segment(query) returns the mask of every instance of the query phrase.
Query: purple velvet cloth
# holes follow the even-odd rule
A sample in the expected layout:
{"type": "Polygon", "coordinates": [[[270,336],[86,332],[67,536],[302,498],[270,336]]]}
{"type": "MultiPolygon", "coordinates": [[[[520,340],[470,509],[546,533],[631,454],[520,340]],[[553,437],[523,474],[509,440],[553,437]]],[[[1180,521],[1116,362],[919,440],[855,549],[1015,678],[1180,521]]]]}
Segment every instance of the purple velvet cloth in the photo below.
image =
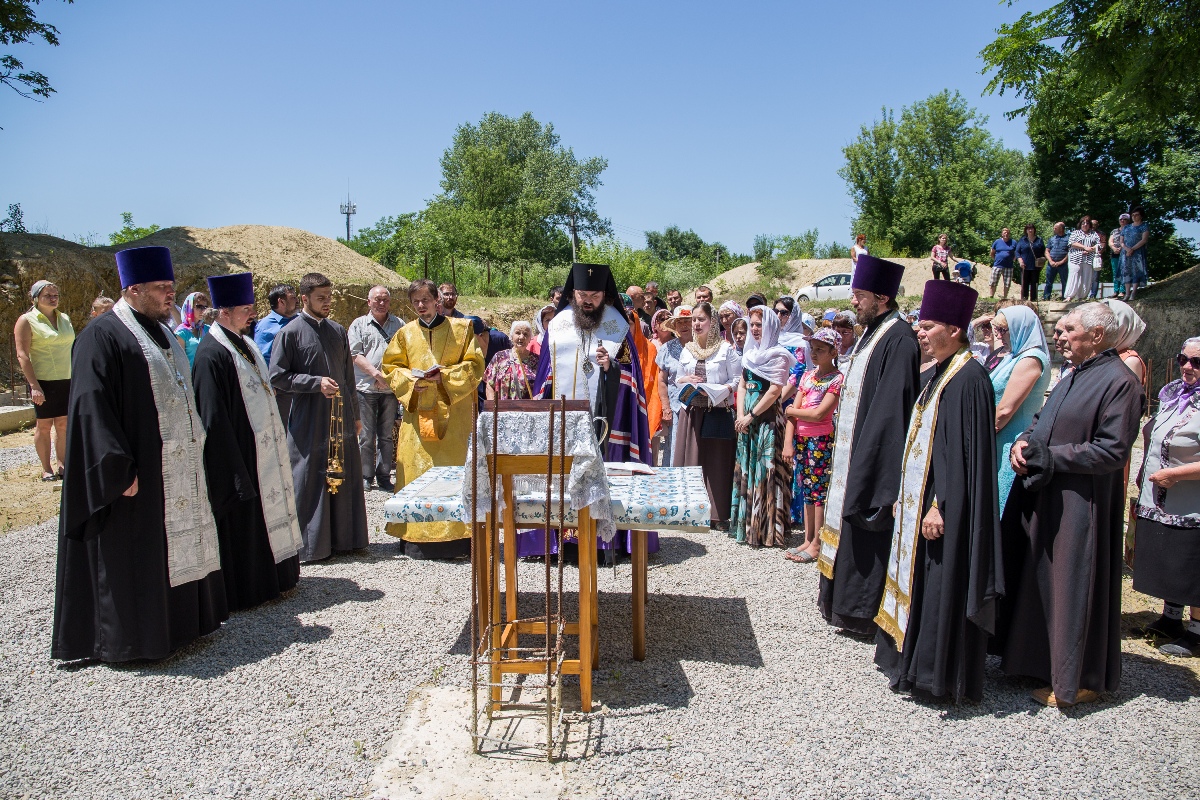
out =
{"type": "Polygon", "coordinates": [[[921,320],[933,321],[957,327],[965,331],[969,329],[978,296],[978,292],[967,285],[948,281],[930,280],[925,283],[919,316],[921,320]]]}
{"type": "Polygon", "coordinates": [[[173,265],[169,249],[161,246],[148,246],[118,251],[115,255],[122,290],[133,285],[174,279],[173,265]]]}
{"type": "Polygon", "coordinates": [[[254,304],[255,300],[252,276],[251,272],[245,272],[226,275],[208,277],[207,282],[211,303],[214,308],[230,308],[254,304]]]}
{"type": "Polygon", "coordinates": [[[852,278],[852,289],[858,289],[893,298],[897,295],[904,270],[904,266],[863,253],[858,257],[852,278]]]}

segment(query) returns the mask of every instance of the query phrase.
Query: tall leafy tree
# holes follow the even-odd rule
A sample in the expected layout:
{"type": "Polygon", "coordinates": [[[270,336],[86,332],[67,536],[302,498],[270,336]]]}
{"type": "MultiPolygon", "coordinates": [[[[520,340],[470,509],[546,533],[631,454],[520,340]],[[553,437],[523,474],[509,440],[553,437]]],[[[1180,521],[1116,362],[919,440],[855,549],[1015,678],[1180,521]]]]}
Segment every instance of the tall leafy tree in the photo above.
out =
{"type": "MultiPolygon", "coordinates": [[[[42,0],[0,0],[0,46],[8,47],[19,44],[28,43],[39,39],[52,46],[59,44],[57,27],[38,20],[35,7],[42,0]]],[[[47,77],[39,72],[26,70],[22,61],[8,52],[0,56],[0,82],[27,99],[48,98],[54,91],[47,77]]],[[[74,0],[64,0],[69,4],[74,0]]]]}
{"type": "Polygon", "coordinates": [[[612,225],[595,210],[595,193],[608,162],[600,156],[579,160],[571,148],[563,147],[551,124],[542,125],[529,112],[516,119],[494,112],[485,115],[477,125],[465,124],[457,129],[452,143],[442,156],[442,193],[430,204],[431,222],[440,226],[455,250],[485,261],[505,261],[520,257],[559,261],[570,260],[570,241],[561,231],[571,223],[584,239],[609,234],[612,225]]]}
{"type": "Polygon", "coordinates": [[[987,72],[993,74],[987,91],[1015,95],[1022,104],[1008,113],[1010,117],[1025,116],[1032,147],[1031,168],[1038,199],[1049,217],[1070,222],[1085,213],[1100,217],[1106,225],[1115,225],[1118,214],[1134,205],[1144,205],[1151,227],[1148,257],[1151,276],[1160,277],[1195,263],[1197,256],[1193,242],[1176,236],[1173,220],[1200,220],[1200,94],[1195,88],[1200,77],[1200,4],[1175,0],[1064,0],[1039,13],[1028,12],[998,30],[998,37],[981,52],[987,72]]]}
{"type": "Polygon", "coordinates": [[[959,93],[942,92],[902,109],[899,120],[886,108],[880,121],[862,128],[858,139],[842,149],[847,163],[839,170],[859,211],[853,229],[866,233],[869,241],[884,242],[894,253],[925,253],[938,233],[947,232],[957,252],[981,258],[1002,227],[1015,227],[1039,219],[1024,154],[1004,147],[985,128],[986,118],[969,106],[959,93]]]}

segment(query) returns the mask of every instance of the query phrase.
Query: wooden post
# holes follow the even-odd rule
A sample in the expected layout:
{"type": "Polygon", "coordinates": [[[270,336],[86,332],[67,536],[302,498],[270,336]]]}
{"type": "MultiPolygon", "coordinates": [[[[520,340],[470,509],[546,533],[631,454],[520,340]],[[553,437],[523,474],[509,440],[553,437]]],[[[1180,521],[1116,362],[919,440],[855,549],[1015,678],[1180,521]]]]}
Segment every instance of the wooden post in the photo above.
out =
{"type": "Polygon", "coordinates": [[[428,279],[429,275],[428,260],[428,253],[424,253],[424,278],[428,279]]]}
{"type": "Polygon", "coordinates": [[[485,263],[487,268],[487,283],[489,290],[491,287],[491,277],[490,260],[485,259],[485,263]]]}
{"type": "Polygon", "coordinates": [[[455,257],[452,253],[451,259],[452,283],[457,287],[456,273],[455,264],[455,257]]]}
{"type": "Polygon", "coordinates": [[[524,261],[522,261],[520,265],[519,282],[519,287],[522,292],[524,291],[524,261]]]}

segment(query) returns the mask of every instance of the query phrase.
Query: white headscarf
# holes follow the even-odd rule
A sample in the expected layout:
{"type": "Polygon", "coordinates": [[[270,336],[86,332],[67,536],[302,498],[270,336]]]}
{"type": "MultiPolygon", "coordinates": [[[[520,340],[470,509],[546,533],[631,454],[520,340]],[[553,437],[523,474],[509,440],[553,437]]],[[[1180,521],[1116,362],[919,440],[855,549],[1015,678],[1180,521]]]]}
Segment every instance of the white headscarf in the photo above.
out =
{"type": "Polygon", "coordinates": [[[785,384],[792,368],[797,362],[795,357],[784,347],[778,343],[780,326],[779,319],[773,309],[767,305],[750,310],[750,315],[756,310],[762,311],[762,331],[761,338],[756,340],[753,335],[752,328],[748,334],[742,356],[742,366],[772,384],[779,385],[785,384]]]}
{"type": "Polygon", "coordinates": [[[552,304],[548,304],[539,309],[532,321],[535,333],[535,338],[540,340],[545,331],[542,321],[543,314],[547,309],[556,310],[556,306],[552,304]]]}
{"type": "Polygon", "coordinates": [[[1127,304],[1120,300],[1110,299],[1100,301],[1108,306],[1116,317],[1119,325],[1119,331],[1114,347],[1118,352],[1132,349],[1144,332],[1146,325],[1140,316],[1127,304]]]}

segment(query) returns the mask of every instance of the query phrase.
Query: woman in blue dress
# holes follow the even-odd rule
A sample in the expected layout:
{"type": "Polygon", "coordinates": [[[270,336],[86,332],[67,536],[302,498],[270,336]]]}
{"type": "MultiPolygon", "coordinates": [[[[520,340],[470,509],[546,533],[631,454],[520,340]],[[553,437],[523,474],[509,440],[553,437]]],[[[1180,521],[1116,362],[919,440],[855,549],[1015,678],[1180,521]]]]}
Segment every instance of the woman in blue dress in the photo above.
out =
{"type": "Polygon", "coordinates": [[[1033,418],[1042,406],[1050,378],[1050,357],[1040,317],[1027,305],[1014,305],[997,312],[991,323],[993,334],[1008,348],[1009,354],[990,374],[996,398],[996,418],[999,502],[999,509],[1002,514],[1015,477],[1009,458],[1009,452],[1015,439],[1030,426],[1033,418]]]}
{"type": "Polygon", "coordinates": [[[1148,280],[1146,253],[1146,245],[1148,241],[1148,228],[1142,207],[1138,206],[1131,209],[1132,222],[1121,227],[1122,257],[1122,275],[1126,293],[1124,299],[1131,303],[1136,297],[1137,289],[1141,286],[1145,286],[1148,280]]]}

